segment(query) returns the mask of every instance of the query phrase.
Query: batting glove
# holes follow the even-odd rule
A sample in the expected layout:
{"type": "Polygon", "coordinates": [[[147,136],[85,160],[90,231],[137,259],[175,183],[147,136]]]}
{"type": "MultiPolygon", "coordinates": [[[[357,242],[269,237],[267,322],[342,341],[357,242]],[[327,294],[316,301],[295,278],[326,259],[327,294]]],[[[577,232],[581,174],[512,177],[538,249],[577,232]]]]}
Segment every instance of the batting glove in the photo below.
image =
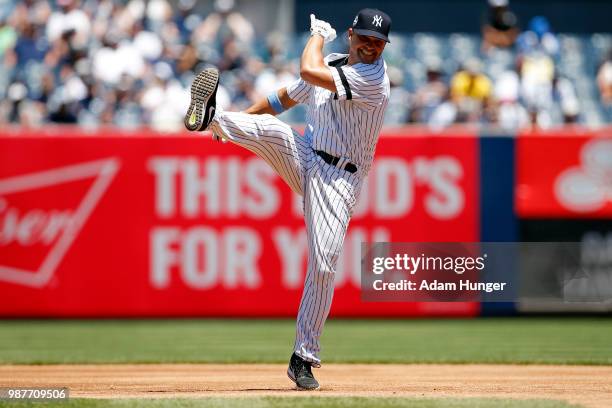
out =
{"type": "Polygon", "coordinates": [[[332,28],[330,24],[322,20],[317,20],[314,14],[310,14],[311,26],[310,30],[312,35],[316,34],[321,35],[324,39],[324,43],[328,43],[332,41],[336,38],[336,31],[332,28]]]}

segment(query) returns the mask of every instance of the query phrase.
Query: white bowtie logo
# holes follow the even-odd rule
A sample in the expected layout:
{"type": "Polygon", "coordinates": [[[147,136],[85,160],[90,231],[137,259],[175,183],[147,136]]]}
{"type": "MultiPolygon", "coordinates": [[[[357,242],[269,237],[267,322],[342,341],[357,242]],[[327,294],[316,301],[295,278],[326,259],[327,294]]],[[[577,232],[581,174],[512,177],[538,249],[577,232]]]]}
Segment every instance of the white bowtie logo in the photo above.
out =
{"type": "Polygon", "coordinates": [[[383,18],[381,16],[377,15],[375,15],[372,24],[376,25],[377,27],[381,27],[382,25],[383,18]]]}

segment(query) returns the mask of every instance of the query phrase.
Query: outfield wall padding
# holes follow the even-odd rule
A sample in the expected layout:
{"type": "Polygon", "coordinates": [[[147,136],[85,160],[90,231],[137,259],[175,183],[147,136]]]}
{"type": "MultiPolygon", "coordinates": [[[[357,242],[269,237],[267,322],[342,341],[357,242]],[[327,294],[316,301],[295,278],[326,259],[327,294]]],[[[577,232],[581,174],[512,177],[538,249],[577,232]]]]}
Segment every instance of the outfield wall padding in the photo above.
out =
{"type": "MultiPolygon", "coordinates": [[[[295,317],[300,298],[306,263],[305,229],[301,212],[302,202],[262,160],[237,146],[212,142],[206,134],[158,134],[147,130],[128,133],[105,129],[91,133],[72,128],[34,130],[0,130],[0,317],[295,317]]],[[[524,219],[612,220],[612,199],[595,194],[585,198],[559,188],[584,179],[597,186],[609,178],[612,132],[580,129],[524,134],[519,137],[478,135],[474,130],[456,129],[434,134],[422,128],[386,129],[379,142],[375,163],[354,213],[338,268],[332,316],[355,317],[459,316],[514,313],[514,304],[444,303],[364,303],[360,297],[360,243],[366,241],[423,242],[492,242],[524,240],[524,219]]]]}

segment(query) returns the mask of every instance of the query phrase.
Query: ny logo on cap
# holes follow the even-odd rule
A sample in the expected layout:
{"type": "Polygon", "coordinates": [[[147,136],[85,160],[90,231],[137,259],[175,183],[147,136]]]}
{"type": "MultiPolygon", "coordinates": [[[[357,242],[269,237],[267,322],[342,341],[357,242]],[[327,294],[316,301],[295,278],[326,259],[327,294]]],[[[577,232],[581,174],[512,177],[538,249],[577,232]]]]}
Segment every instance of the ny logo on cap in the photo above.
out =
{"type": "Polygon", "coordinates": [[[355,18],[353,22],[353,26],[355,26],[357,24],[358,20],[358,16],[359,15],[355,16],[355,18]]]}
{"type": "Polygon", "coordinates": [[[378,26],[376,27],[380,27],[382,26],[383,18],[381,16],[377,15],[375,15],[373,19],[372,24],[378,26]]]}

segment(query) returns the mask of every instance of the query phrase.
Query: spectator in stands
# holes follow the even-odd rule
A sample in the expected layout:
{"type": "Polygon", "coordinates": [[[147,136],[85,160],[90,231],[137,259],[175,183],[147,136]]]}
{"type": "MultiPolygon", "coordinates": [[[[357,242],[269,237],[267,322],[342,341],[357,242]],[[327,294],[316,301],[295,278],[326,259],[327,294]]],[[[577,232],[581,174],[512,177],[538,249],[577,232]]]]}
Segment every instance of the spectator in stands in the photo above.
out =
{"type": "Polygon", "coordinates": [[[264,57],[266,63],[275,64],[281,62],[286,62],[287,56],[287,50],[290,39],[286,36],[279,32],[271,32],[266,38],[266,46],[263,57],[264,57]]]}
{"type": "Polygon", "coordinates": [[[435,108],[432,113],[427,123],[430,129],[435,132],[439,131],[448,126],[452,124],[456,121],[458,115],[458,111],[456,103],[451,99],[450,90],[445,96],[442,103],[435,108]]]}
{"type": "Polygon", "coordinates": [[[21,23],[19,27],[17,27],[18,37],[13,47],[6,52],[5,63],[9,67],[15,67],[19,70],[24,69],[28,62],[39,63],[43,60],[48,48],[48,44],[41,35],[39,28],[30,21],[26,20],[21,23]]]}
{"type": "Polygon", "coordinates": [[[403,87],[404,81],[404,74],[400,68],[389,64],[387,71],[390,83],[390,95],[388,105],[384,119],[384,124],[389,125],[393,125],[402,124],[408,122],[409,107],[411,103],[411,94],[403,87]]]}
{"type": "Polygon", "coordinates": [[[5,3],[10,7],[13,6],[8,20],[10,25],[17,28],[28,22],[39,28],[44,28],[50,17],[52,10],[47,0],[24,0],[15,2],[9,1],[5,3]]]}
{"type": "Polygon", "coordinates": [[[234,10],[234,0],[215,0],[214,6],[216,11],[211,13],[197,28],[194,34],[195,37],[210,44],[221,43],[222,45],[227,37],[231,37],[245,44],[250,44],[254,38],[254,29],[251,23],[239,12],[234,10]]]}
{"type": "Polygon", "coordinates": [[[269,95],[269,90],[275,87],[281,87],[289,85],[298,79],[297,75],[292,71],[290,66],[280,61],[270,64],[267,68],[263,68],[263,64],[259,67],[261,67],[255,75],[255,91],[258,95],[254,98],[265,98],[268,93],[269,95]]]}
{"type": "Polygon", "coordinates": [[[193,31],[202,21],[198,13],[193,9],[196,4],[196,0],[179,0],[177,5],[178,9],[174,21],[180,33],[182,43],[187,43],[193,31]]]}
{"type": "MultiPolygon", "coordinates": [[[[0,0],[0,123],[18,123],[29,126],[42,126],[49,122],[74,123],[90,126],[109,124],[126,127],[140,125],[165,130],[181,129],[183,107],[179,105],[197,72],[212,64],[224,70],[217,94],[219,107],[241,110],[266,93],[270,83],[285,83],[298,76],[293,37],[271,32],[266,40],[254,38],[254,27],[236,8],[233,0],[215,0],[213,13],[202,15],[200,2],[193,0],[0,0]]],[[[439,58],[444,54],[460,62],[477,54],[477,41],[459,41],[457,50],[447,54],[443,41],[427,42],[424,55],[436,57],[424,61],[427,68],[424,85],[422,63],[408,64],[405,48],[400,46],[388,68],[392,89],[386,124],[428,123],[434,130],[456,122],[492,122],[506,129],[515,129],[525,125],[525,105],[529,110],[533,122],[541,126],[559,123],[571,123],[590,117],[581,113],[573,82],[556,74],[555,59],[560,47],[546,19],[535,17],[518,41],[520,67],[517,72],[505,72],[514,57],[510,48],[500,49],[512,43],[517,27],[515,15],[510,11],[506,0],[492,0],[483,25],[483,47],[492,49],[486,56],[486,72],[493,80],[489,80],[476,59],[454,75],[450,89],[445,81],[439,58]],[[408,85],[422,84],[411,96],[402,84],[405,79],[408,85]]],[[[609,111],[608,121],[612,119],[612,62],[609,56],[597,71],[597,84],[609,111]]],[[[296,109],[292,120],[303,120],[303,114],[296,109]]],[[[344,46],[339,42],[331,48],[344,46]]],[[[589,64],[586,69],[596,71],[589,64]]]]}
{"type": "Polygon", "coordinates": [[[257,96],[258,94],[255,88],[255,77],[250,73],[245,70],[239,70],[235,78],[236,80],[233,87],[232,109],[243,110],[247,108],[257,96]]]}
{"type": "Polygon", "coordinates": [[[572,81],[556,72],[553,82],[553,100],[555,104],[555,110],[559,112],[561,116],[560,118],[554,118],[553,124],[573,124],[578,123],[581,111],[577,93],[572,81]]]}
{"type": "Polygon", "coordinates": [[[197,67],[202,61],[199,57],[198,50],[190,43],[189,43],[182,47],[176,63],[176,69],[178,74],[181,75],[196,71],[197,67]]]}
{"type": "Polygon", "coordinates": [[[483,41],[482,42],[482,48],[484,52],[488,52],[492,48],[497,47],[502,48],[506,48],[510,47],[514,44],[519,33],[518,26],[518,21],[516,15],[510,10],[508,0],[488,0],[489,7],[483,19],[482,30],[483,41]]]}
{"type": "Polygon", "coordinates": [[[560,76],[556,64],[560,50],[559,40],[553,32],[547,19],[542,16],[536,16],[530,20],[527,30],[520,35],[517,41],[518,54],[517,59],[520,67],[521,89],[522,99],[529,112],[531,124],[544,128],[563,123],[574,123],[578,120],[580,111],[575,89],[572,83],[567,78],[560,76]]]}
{"type": "Polygon", "coordinates": [[[602,102],[610,109],[612,108],[612,49],[608,51],[606,58],[600,66],[598,70],[597,77],[597,83],[599,90],[602,102]]]}
{"type": "Polygon", "coordinates": [[[162,37],[169,34],[179,36],[178,28],[175,33],[171,33],[172,29],[176,28],[172,19],[173,10],[171,4],[166,0],[151,0],[147,3],[145,14],[149,29],[162,37]]]}
{"type": "Polygon", "coordinates": [[[490,108],[490,121],[503,130],[510,132],[528,126],[530,122],[528,112],[520,103],[520,79],[516,70],[509,70],[502,72],[495,80],[494,95],[495,104],[490,108]]]}
{"type": "Polygon", "coordinates": [[[35,121],[29,119],[28,114],[29,110],[26,108],[30,105],[27,99],[27,88],[25,84],[16,80],[8,87],[5,107],[8,121],[26,126],[36,125],[35,121]]]}
{"type": "MultiPolygon", "coordinates": [[[[167,64],[158,62],[154,68],[154,77],[151,84],[147,86],[141,94],[140,104],[135,105],[125,104],[126,120],[130,120],[139,114],[138,108],[143,108],[145,118],[147,118],[152,127],[161,131],[174,131],[182,129],[182,110],[186,107],[185,99],[188,98],[188,90],[181,85],[177,80],[173,78],[172,71],[167,64]]],[[[130,88],[126,86],[126,90],[130,88]]]]}
{"type": "Polygon", "coordinates": [[[81,5],[79,0],[57,0],[57,5],[61,8],[51,14],[46,25],[46,36],[48,41],[52,44],[58,41],[62,41],[69,45],[71,51],[76,50],[82,50],[86,48],[90,39],[91,25],[90,17],[80,8],[81,5]]]}
{"type": "Polygon", "coordinates": [[[410,115],[410,122],[419,123],[427,123],[435,110],[444,100],[448,92],[448,87],[443,79],[442,62],[437,58],[433,58],[426,62],[426,83],[420,88],[416,92],[413,99],[413,108],[410,115]]]}
{"type": "Polygon", "coordinates": [[[530,115],[530,122],[535,125],[545,128],[550,127],[553,121],[551,114],[553,106],[553,83],[555,72],[555,67],[553,59],[545,53],[539,51],[535,51],[524,55],[520,55],[518,60],[521,83],[521,97],[530,115]]]}
{"type": "Polygon", "coordinates": [[[228,71],[245,68],[249,55],[249,50],[240,43],[233,37],[226,38],[222,49],[223,51],[221,59],[217,65],[221,71],[228,71]]]}
{"type": "Polygon", "coordinates": [[[539,52],[543,53],[554,59],[557,59],[560,49],[559,41],[556,36],[551,30],[550,24],[546,18],[542,16],[537,16],[530,20],[529,29],[520,35],[517,40],[517,45],[519,53],[524,55],[539,52]]]}
{"type": "Polygon", "coordinates": [[[471,58],[465,62],[463,68],[456,72],[451,81],[450,92],[451,98],[457,108],[457,114],[456,121],[461,123],[466,122],[473,123],[478,122],[488,106],[492,92],[492,84],[490,80],[482,71],[482,63],[477,58],[471,58]]]}
{"type": "Polygon", "coordinates": [[[17,34],[16,30],[12,26],[8,24],[4,18],[0,17],[0,60],[1,62],[6,51],[13,49],[14,46],[17,40],[17,34]]]}

